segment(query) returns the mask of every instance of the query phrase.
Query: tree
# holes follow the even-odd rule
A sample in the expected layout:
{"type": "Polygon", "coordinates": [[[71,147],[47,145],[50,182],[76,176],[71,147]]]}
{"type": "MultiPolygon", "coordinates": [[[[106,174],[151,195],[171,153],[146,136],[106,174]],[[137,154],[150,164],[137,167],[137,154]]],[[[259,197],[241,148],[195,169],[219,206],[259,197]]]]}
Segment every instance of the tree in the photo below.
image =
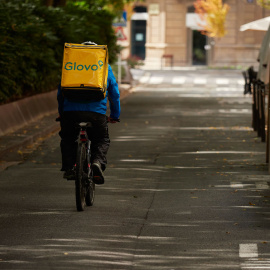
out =
{"type": "Polygon", "coordinates": [[[257,0],[257,4],[261,6],[266,9],[270,9],[270,0],[257,0]]]}
{"type": "Polygon", "coordinates": [[[203,27],[202,33],[210,37],[223,37],[227,32],[225,28],[225,24],[226,16],[229,10],[229,6],[227,4],[223,4],[221,0],[195,0],[197,1],[194,3],[195,11],[198,15],[199,14],[202,19],[206,21],[206,25],[201,27],[203,27]]]}
{"type": "MultiPolygon", "coordinates": [[[[56,7],[61,6],[66,6],[67,3],[72,3],[80,5],[84,5],[87,4],[91,5],[98,6],[101,8],[108,8],[112,11],[115,11],[116,13],[123,10],[126,6],[127,5],[131,3],[138,2],[135,0],[43,0],[45,5],[49,7],[50,6],[56,7]]],[[[139,0],[141,1],[143,0],[139,0]]]]}

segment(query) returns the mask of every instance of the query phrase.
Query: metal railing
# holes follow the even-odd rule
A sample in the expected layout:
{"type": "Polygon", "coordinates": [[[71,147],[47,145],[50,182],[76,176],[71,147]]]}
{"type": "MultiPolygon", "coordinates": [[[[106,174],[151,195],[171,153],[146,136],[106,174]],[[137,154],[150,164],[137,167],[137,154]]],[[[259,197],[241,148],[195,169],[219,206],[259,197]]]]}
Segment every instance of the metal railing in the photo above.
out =
{"type": "Polygon", "coordinates": [[[244,90],[244,95],[248,94],[252,95],[252,127],[255,132],[257,132],[257,136],[261,138],[261,141],[267,143],[266,148],[266,162],[269,163],[269,123],[268,118],[270,106],[269,108],[269,85],[265,85],[265,83],[257,79],[257,72],[254,71],[252,66],[247,70],[242,72],[245,81],[244,90]],[[268,99],[265,98],[268,96],[268,99]]]}

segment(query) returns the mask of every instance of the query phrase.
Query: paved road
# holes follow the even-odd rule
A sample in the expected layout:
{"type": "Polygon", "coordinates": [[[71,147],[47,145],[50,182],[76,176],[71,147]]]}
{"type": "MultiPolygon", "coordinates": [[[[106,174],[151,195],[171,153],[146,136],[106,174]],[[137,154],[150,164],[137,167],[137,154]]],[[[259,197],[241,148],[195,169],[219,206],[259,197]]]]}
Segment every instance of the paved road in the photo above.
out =
{"type": "Polygon", "coordinates": [[[10,167],[0,173],[0,269],[154,269],[178,270],[194,269],[270,269],[270,255],[269,228],[270,207],[269,176],[265,162],[265,146],[251,129],[250,97],[242,97],[241,73],[223,72],[204,73],[212,83],[212,88],[205,82],[198,85],[194,83],[175,85],[171,83],[174,77],[202,78],[197,73],[190,71],[185,73],[180,71],[172,73],[167,71],[138,75],[138,79],[145,80],[143,85],[136,87],[133,93],[122,102],[122,120],[120,124],[109,126],[112,143],[108,157],[110,165],[106,171],[106,182],[104,186],[97,187],[95,205],[82,212],[78,213],[75,208],[74,183],[63,180],[60,169],[60,158],[59,139],[57,135],[53,135],[28,156],[24,163],[10,167]],[[223,90],[214,85],[218,77],[235,83],[227,83],[223,90]],[[155,84],[146,81],[145,76],[152,78],[164,78],[155,84]]]}

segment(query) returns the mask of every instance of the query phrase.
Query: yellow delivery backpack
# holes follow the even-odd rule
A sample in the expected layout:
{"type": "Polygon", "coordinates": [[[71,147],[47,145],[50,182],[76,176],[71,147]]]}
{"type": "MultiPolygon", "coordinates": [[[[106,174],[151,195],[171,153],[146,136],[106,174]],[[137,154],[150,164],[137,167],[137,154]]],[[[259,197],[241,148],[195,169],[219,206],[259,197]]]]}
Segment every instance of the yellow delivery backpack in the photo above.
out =
{"type": "Polygon", "coordinates": [[[61,88],[64,96],[71,100],[85,101],[98,100],[104,99],[106,95],[108,71],[108,50],[106,45],[87,45],[79,44],[65,43],[64,50],[62,71],[61,88]]]}

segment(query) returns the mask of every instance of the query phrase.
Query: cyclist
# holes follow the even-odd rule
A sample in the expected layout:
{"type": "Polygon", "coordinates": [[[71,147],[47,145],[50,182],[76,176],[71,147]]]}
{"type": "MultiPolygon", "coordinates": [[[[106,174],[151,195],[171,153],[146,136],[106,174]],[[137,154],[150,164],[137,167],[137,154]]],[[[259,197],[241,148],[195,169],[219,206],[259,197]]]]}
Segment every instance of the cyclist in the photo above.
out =
{"type": "MultiPolygon", "coordinates": [[[[70,180],[75,179],[75,174],[73,167],[76,161],[76,153],[77,145],[76,141],[78,133],[76,127],[76,123],[81,122],[91,122],[92,126],[91,131],[87,132],[91,141],[91,161],[94,178],[93,180],[95,184],[104,184],[104,176],[103,171],[105,170],[107,162],[106,155],[108,151],[110,143],[108,128],[108,122],[112,123],[116,123],[120,115],[120,95],[117,83],[111,68],[109,64],[108,70],[107,89],[106,97],[102,100],[98,101],[87,101],[75,102],[63,97],[61,90],[61,84],[59,85],[57,94],[58,108],[61,126],[61,130],[59,134],[61,138],[61,142],[62,166],[61,171],[65,171],[63,178],[70,180]],[[107,98],[109,98],[110,112],[110,117],[106,117],[107,105],[107,98]]],[[[88,45],[97,45],[95,42],[87,41],[81,44],[88,45]]]]}

